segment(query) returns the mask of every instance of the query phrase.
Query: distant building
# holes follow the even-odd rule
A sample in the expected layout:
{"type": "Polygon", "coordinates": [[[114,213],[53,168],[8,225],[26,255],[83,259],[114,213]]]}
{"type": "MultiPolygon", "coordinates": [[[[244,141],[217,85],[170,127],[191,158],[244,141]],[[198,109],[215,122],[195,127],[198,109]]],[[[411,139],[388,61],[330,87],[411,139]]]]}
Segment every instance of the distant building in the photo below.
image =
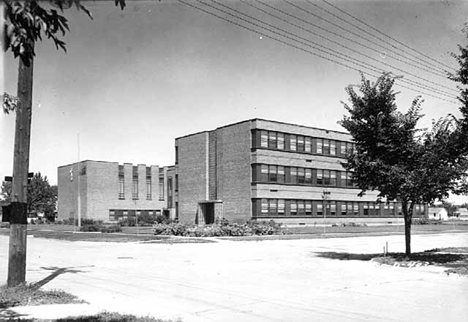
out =
{"type": "Polygon", "coordinates": [[[442,207],[430,207],[428,211],[428,219],[433,220],[448,220],[448,213],[446,209],[442,207]]]}
{"type": "Polygon", "coordinates": [[[466,208],[459,208],[455,213],[455,214],[459,220],[468,220],[468,209],[466,208]]]}
{"type": "MultiPolygon", "coordinates": [[[[363,197],[358,196],[360,190],[355,187],[351,179],[352,175],[341,166],[348,151],[354,148],[351,136],[346,133],[259,119],[253,119],[220,127],[214,130],[190,134],[176,139],[175,209],[179,220],[186,223],[212,223],[217,219],[225,218],[233,222],[245,222],[249,220],[273,220],[288,224],[303,224],[352,222],[379,223],[403,223],[401,204],[394,202],[377,202],[378,191],[370,191],[363,197]]],[[[413,217],[425,216],[428,207],[415,204],[413,217]]]]}
{"type": "Polygon", "coordinates": [[[88,218],[106,221],[117,221],[121,219],[143,214],[155,216],[163,214],[170,218],[176,217],[173,207],[174,190],[170,188],[174,178],[174,167],[147,166],[143,164],[135,165],[127,163],[122,165],[115,162],[108,162],[88,160],[58,167],[58,219],[63,220],[71,218],[77,219],[80,212],[82,218],[88,218]]]}

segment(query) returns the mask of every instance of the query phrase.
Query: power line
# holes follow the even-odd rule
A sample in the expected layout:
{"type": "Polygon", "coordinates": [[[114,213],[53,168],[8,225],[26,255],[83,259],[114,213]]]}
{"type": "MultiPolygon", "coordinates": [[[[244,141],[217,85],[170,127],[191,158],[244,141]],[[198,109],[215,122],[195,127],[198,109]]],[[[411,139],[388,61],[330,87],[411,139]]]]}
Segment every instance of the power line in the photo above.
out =
{"type": "MultiPolygon", "coordinates": [[[[271,14],[264,10],[255,6],[251,5],[243,0],[239,0],[242,2],[252,7],[268,14],[282,21],[292,25],[307,32],[309,32],[317,36],[325,39],[333,43],[338,45],[367,58],[387,66],[394,69],[412,76],[427,82],[431,82],[421,77],[417,75],[411,73],[387,63],[378,60],[370,56],[363,53],[357,51],[353,49],[321,35],[313,32],[298,25],[281,18],[275,15],[271,14]]],[[[245,14],[237,10],[222,4],[215,0],[211,0],[219,5],[224,7],[255,20],[259,21],[264,24],[287,33],[311,43],[349,58],[353,59],[353,57],[344,54],[307,39],[288,32],[282,29],[245,14]]],[[[446,96],[452,97],[454,94],[423,84],[418,82],[413,82],[423,86],[427,86],[433,91],[447,94],[446,96]]],[[[437,85],[443,87],[456,93],[458,92],[449,87],[441,85],[437,83],[432,82],[432,83],[437,85]]],[[[376,68],[376,66],[368,65],[376,68]]],[[[367,64],[367,63],[360,61],[362,63],[367,64]]]]}
{"type": "MultiPolygon", "coordinates": [[[[264,33],[243,25],[239,23],[226,18],[204,9],[191,4],[183,0],[177,0],[181,3],[200,11],[213,16],[237,26],[257,34],[273,40],[280,43],[285,45],[299,50],[312,55],[319,57],[337,64],[344,67],[348,68],[369,76],[377,78],[381,76],[358,69],[336,60],[308,50],[275,37],[264,33]]],[[[456,102],[428,93],[422,92],[425,94],[440,100],[446,101],[453,104],[457,104],[456,102]]],[[[420,93],[421,91],[415,89],[401,84],[395,84],[404,88],[420,93]]]]}
{"type": "MultiPolygon", "coordinates": [[[[300,10],[307,13],[312,16],[313,16],[330,24],[340,29],[350,33],[369,42],[382,48],[393,53],[401,56],[404,57],[409,60],[410,59],[398,53],[393,50],[383,46],[361,35],[343,27],[335,23],[315,14],[287,0],[283,0],[283,1],[300,10]]],[[[426,67],[431,66],[432,68],[436,68],[440,69],[439,67],[433,64],[424,61],[426,67]]],[[[418,58],[417,63],[423,65],[420,58],[418,58]]],[[[261,3],[265,5],[264,3],[258,0],[256,0],[256,1],[261,3]]],[[[399,51],[403,51],[404,52],[403,50],[399,49],[399,51]]]]}
{"type": "MultiPolygon", "coordinates": [[[[342,44],[315,32],[312,31],[280,17],[267,11],[252,4],[244,0],[239,0],[249,6],[270,16],[274,17],[279,20],[285,22],[305,31],[319,37],[343,47],[348,48],[342,44]]],[[[323,30],[334,35],[354,43],[379,54],[383,53],[382,52],[367,45],[342,35],[338,34],[316,25],[312,24],[315,27],[323,30]]],[[[433,70],[422,67],[403,60],[397,57],[388,56],[391,58],[408,65],[422,70],[437,76],[442,77],[446,80],[446,75],[433,71],[433,70]]],[[[311,24],[309,22],[301,19],[301,18],[291,15],[289,15],[296,19],[306,23],[311,24]]]]}
{"type": "MultiPolygon", "coordinates": [[[[312,48],[323,52],[325,48],[325,53],[352,63],[364,68],[367,68],[377,72],[381,71],[378,67],[356,59],[355,58],[312,41],[265,22],[242,12],[220,3],[215,0],[210,0],[213,2],[227,9],[247,17],[252,20],[257,21],[263,24],[281,31],[282,32],[315,45],[314,47],[281,34],[277,33],[277,32],[246,20],[230,13],[199,0],[196,0],[199,2],[214,9],[244,21],[255,26],[289,39],[295,41],[312,48]],[[332,55],[328,52],[334,53],[332,55]]],[[[410,83],[416,86],[415,84],[419,85],[426,89],[437,92],[441,95],[453,98],[453,94],[441,90],[419,82],[406,79],[402,82],[410,83]]],[[[401,72],[403,72],[427,82],[430,82],[418,76],[377,60],[367,55],[363,54],[366,57],[388,66],[401,72]]],[[[446,87],[439,84],[433,83],[439,86],[446,87]]],[[[354,51],[354,50],[345,46],[348,49],[354,51]]],[[[445,87],[451,90],[451,88],[445,87]]]]}
{"type": "MultiPolygon", "coordinates": [[[[382,32],[381,31],[362,20],[341,9],[338,7],[325,0],[321,0],[326,3],[330,6],[334,8],[352,18],[368,27],[382,35],[388,38],[409,49],[441,65],[451,69],[454,70],[453,67],[451,67],[417,50],[409,46],[390,36],[382,32]]],[[[326,9],[321,9],[324,10],[326,9]]]]}

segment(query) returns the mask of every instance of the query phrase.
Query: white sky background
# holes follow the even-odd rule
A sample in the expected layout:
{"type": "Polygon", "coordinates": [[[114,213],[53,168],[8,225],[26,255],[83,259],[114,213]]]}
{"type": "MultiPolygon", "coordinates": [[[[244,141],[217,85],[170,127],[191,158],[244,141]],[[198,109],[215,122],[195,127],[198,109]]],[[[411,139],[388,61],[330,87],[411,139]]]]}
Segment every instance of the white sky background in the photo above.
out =
{"type": "MultiPolygon", "coordinates": [[[[83,2],[93,14],[94,21],[74,9],[67,10],[64,15],[69,19],[70,31],[64,38],[68,53],[58,51],[50,40],[37,44],[34,77],[30,172],[40,172],[55,184],[58,166],[78,161],[77,133],[80,133],[82,159],[165,165],[174,164],[174,138],[255,117],[343,131],[337,122],[346,113],[340,101],[347,101],[346,85],[360,83],[359,72],[277,42],[265,36],[249,31],[174,0],[166,1],[127,1],[127,8],[123,11],[115,7],[113,1],[83,2]]],[[[468,16],[468,1],[398,1],[384,0],[328,1],[398,40],[453,68],[458,67],[449,53],[457,51],[456,45],[467,43],[461,31],[468,16]]],[[[223,4],[301,37],[396,74],[455,95],[456,86],[450,81],[392,59],[395,55],[350,33],[329,24],[283,1],[263,1],[274,7],[304,20],[300,21],[283,15],[253,0],[247,2],[355,50],[351,51],[258,11],[238,0],[218,1],[223,4]],[[308,22],[352,39],[347,41],[315,28],[303,21],[308,22]],[[394,69],[362,56],[357,51],[394,67],[394,69]],[[380,51],[376,52],[359,46],[356,41],[380,51]],[[419,75],[422,79],[413,78],[409,73],[419,75]]],[[[417,95],[424,97],[422,127],[429,126],[432,120],[450,113],[458,115],[458,105],[427,95],[434,95],[454,101],[431,90],[414,91],[398,87],[401,92],[397,101],[399,109],[406,110],[417,95]]],[[[410,51],[353,20],[321,1],[310,1],[397,46],[391,47],[334,17],[305,1],[290,1],[308,11],[407,56],[403,51],[410,51]]],[[[14,114],[0,114],[0,176],[11,175],[13,162],[14,114]]],[[[4,81],[4,90],[16,96],[17,62],[8,51],[0,65],[4,81]]],[[[184,1],[246,26],[245,22],[193,0],[184,1]]],[[[418,55],[417,61],[425,60],[435,65],[427,68],[434,72],[439,64],[418,55]]],[[[320,53],[312,48],[281,38],[311,52],[320,53]]],[[[362,68],[328,55],[323,55],[358,69],[362,68]]],[[[200,0],[223,10],[228,11],[210,0],[200,0]]],[[[453,199],[458,202],[468,202],[467,196],[453,199]]]]}

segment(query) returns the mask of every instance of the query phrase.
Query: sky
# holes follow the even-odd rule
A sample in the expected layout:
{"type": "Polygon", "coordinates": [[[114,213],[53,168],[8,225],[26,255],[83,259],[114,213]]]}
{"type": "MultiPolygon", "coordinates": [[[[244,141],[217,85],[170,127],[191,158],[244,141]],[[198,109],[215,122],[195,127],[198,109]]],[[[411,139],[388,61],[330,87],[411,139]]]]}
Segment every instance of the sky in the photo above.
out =
{"type": "MultiPolygon", "coordinates": [[[[432,121],[448,114],[458,115],[456,84],[440,76],[444,69],[452,70],[458,66],[449,53],[457,51],[457,44],[467,44],[462,31],[468,15],[468,1],[352,0],[327,0],[342,12],[322,1],[187,0],[137,1],[129,0],[124,11],[114,6],[114,1],[89,1],[84,3],[93,15],[93,20],[74,8],[64,11],[71,29],[63,38],[67,45],[67,53],[56,49],[52,41],[45,40],[37,44],[34,72],[32,134],[29,172],[41,172],[55,185],[57,181],[57,167],[81,160],[98,160],[163,166],[174,164],[174,138],[253,118],[261,118],[334,130],[345,131],[338,123],[346,112],[341,102],[348,102],[346,86],[360,83],[360,71],[372,73],[371,80],[382,71],[390,71],[407,82],[395,87],[400,93],[397,98],[398,109],[405,111],[416,96],[422,95],[424,117],[419,127],[429,127],[432,121]],[[349,13],[367,25],[342,13],[349,13]]],[[[0,114],[0,178],[12,174],[15,114],[0,114]]],[[[3,91],[16,95],[18,61],[7,51],[0,61],[3,91]]],[[[456,202],[468,202],[467,196],[450,199],[456,202]]]]}

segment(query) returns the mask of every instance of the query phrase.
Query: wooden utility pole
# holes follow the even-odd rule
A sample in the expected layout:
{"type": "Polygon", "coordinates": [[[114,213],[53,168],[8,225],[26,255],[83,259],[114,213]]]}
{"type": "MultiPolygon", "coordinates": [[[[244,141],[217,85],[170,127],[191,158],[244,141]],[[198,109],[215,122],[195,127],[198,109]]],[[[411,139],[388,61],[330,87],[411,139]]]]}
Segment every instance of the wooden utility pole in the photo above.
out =
{"type": "Polygon", "coordinates": [[[18,97],[18,104],[16,107],[16,119],[12,185],[11,202],[10,234],[9,245],[8,274],[7,284],[10,288],[25,282],[26,274],[26,256],[27,234],[27,193],[29,162],[32,108],[33,72],[33,57],[27,67],[20,58],[19,60],[18,81],[17,95],[18,97]]]}

